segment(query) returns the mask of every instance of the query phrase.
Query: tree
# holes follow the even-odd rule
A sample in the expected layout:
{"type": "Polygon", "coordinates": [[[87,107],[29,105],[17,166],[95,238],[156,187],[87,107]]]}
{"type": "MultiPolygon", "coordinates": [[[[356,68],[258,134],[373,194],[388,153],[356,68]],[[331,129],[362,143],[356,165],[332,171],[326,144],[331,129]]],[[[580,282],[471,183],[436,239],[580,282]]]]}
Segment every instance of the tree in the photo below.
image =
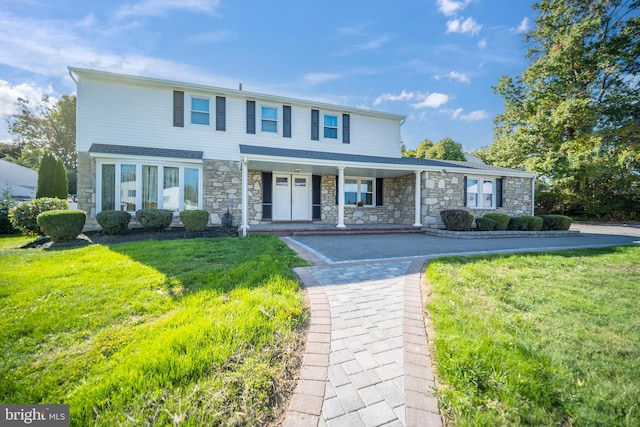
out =
{"type": "Polygon", "coordinates": [[[46,151],[42,159],[38,173],[38,186],[36,194],[36,198],[49,197],[53,197],[66,200],[68,195],[68,185],[66,173],[61,159],[57,159],[46,151]]]}
{"type": "Polygon", "coordinates": [[[14,140],[14,144],[22,148],[21,156],[23,160],[22,164],[39,164],[44,152],[48,151],[63,161],[66,170],[75,172],[77,168],[76,163],[77,156],[75,148],[76,130],[76,96],[63,95],[60,100],[54,103],[50,102],[48,97],[44,97],[40,106],[33,108],[28,101],[19,98],[17,102],[19,112],[8,117],[8,130],[14,140]]]}
{"type": "Polygon", "coordinates": [[[526,34],[526,41],[531,47],[525,55],[532,61],[526,71],[515,79],[504,75],[494,90],[505,99],[505,110],[495,118],[494,144],[476,153],[484,160],[495,165],[520,168],[537,173],[550,187],[556,209],[564,213],[597,217],[638,215],[637,207],[640,202],[640,28],[640,0],[543,0],[533,6],[539,13],[535,28],[526,34]]]}
{"type": "Polygon", "coordinates": [[[454,141],[451,138],[447,137],[435,144],[428,138],[422,141],[415,150],[407,150],[403,145],[401,153],[403,157],[421,158],[447,160],[459,160],[464,161],[465,159],[462,149],[462,145],[454,141]]]}

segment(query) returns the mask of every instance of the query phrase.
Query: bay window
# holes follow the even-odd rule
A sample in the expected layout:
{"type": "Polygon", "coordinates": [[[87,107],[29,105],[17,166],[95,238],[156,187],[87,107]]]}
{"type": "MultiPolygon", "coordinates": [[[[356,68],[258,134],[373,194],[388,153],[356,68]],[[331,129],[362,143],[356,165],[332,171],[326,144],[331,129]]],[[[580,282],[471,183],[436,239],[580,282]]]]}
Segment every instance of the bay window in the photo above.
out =
{"type": "Polygon", "coordinates": [[[169,165],[127,162],[106,162],[98,162],[96,192],[97,212],[105,210],[120,210],[133,213],[137,210],[154,208],[165,209],[177,212],[182,210],[201,209],[202,205],[201,187],[202,175],[202,168],[176,164],[169,165]]]}

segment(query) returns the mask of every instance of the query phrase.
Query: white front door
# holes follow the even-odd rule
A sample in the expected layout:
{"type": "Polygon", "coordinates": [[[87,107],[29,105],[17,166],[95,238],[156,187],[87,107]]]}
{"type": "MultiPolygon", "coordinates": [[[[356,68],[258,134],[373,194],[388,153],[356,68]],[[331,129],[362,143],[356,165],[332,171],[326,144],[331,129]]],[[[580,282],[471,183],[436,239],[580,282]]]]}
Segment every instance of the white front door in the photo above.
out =
{"type": "Polygon", "coordinates": [[[274,173],[273,186],[273,207],[272,215],[274,221],[288,221],[292,220],[299,221],[306,221],[311,220],[311,189],[310,176],[302,175],[278,174],[274,173]]]}

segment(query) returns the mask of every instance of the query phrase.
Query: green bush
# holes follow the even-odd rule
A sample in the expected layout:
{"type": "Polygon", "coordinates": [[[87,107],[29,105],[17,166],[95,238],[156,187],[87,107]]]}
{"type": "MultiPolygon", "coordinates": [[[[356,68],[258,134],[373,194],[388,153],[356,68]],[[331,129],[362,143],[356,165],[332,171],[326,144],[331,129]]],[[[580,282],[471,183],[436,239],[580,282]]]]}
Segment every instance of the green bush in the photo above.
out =
{"type": "Polygon", "coordinates": [[[167,229],[171,224],[173,216],[173,211],[162,209],[143,209],[136,212],[136,218],[144,228],[150,231],[161,231],[167,229]]]}
{"type": "Polygon", "coordinates": [[[491,231],[496,230],[497,225],[496,221],[490,218],[482,217],[478,217],[480,218],[476,218],[476,230],[481,231],[491,231]]]}
{"type": "Polygon", "coordinates": [[[37,221],[41,228],[42,232],[51,238],[55,242],[61,242],[74,240],[82,231],[86,220],[86,213],[81,210],[52,210],[38,214],[37,221]]]}
{"type": "Polygon", "coordinates": [[[510,219],[509,215],[502,213],[487,213],[483,215],[483,218],[488,218],[493,220],[497,223],[496,226],[496,230],[501,230],[499,231],[505,230],[507,229],[510,219]]]}
{"type": "Polygon", "coordinates": [[[107,210],[99,212],[96,216],[97,223],[102,227],[103,234],[114,235],[120,234],[127,230],[131,218],[131,214],[124,211],[107,210]]]}
{"type": "Polygon", "coordinates": [[[204,210],[184,210],[180,212],[179,216],[187,231],[206,231],[209,219],[209,213],[204,210]]]}
{"type": "Polygon", "coordinates": [[[511,217],[509,221],[507,229],[510,230],[522,231],[526,231],[528,226],[528,222],[526,218],[522,217],[511,217]]]}
{"type": "Polygon", "coordinates": [[[568,230],[570,227],[572,222],[572,218],[562,215],[556,215],[553,214],[549,215],[543,215],[539,216],[543,219],[542,231],[557,230],[568,230]]]}
{"type": "Polygon", "coordinates": [[[539,217],[533,216],[522,216],[521,218],[525,219],[527,222],[526,230],[531,231],[539,231],[542,229],[543,223],[543,219],[539,217]]]}
{"type": "Polygon", "coordinates": [[[23,202],[9,211],[9,218],[13,226],[19,230],[24,234],[43,234],[37,221],[38,215],[44,212],[54,210],[68,210],[67,201],[61,199],[44,197],[23,202]]]}
{"type": "Polygon", "coordinates": [[[446,229],[452,231],[469,231],[474,219],[474,215],[470,212],[466,210],[456,209],[450,210],[444,210],[440,213],[446,229]]]}

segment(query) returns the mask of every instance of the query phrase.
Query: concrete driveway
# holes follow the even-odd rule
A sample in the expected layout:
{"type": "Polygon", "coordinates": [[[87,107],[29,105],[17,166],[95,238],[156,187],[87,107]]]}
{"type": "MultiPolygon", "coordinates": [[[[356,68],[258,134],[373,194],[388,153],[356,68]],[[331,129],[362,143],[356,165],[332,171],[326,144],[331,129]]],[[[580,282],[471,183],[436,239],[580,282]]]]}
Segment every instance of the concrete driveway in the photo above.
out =
{"type": "Polygon", "coordinates": [[[580,232],[570,236],[556,237],[535,237],[464,239],[442,237],[423,234],[402,234],[319,236],[299,236],[287,238],[293,240],[329,263],[335,263],[399,258],[428,257],[447,255],[461,255],[524,251],[539,251],[594,247],[640,244],[640,225],[595,225],[583,223],[575,223],[571,229],[580,232]]]}

